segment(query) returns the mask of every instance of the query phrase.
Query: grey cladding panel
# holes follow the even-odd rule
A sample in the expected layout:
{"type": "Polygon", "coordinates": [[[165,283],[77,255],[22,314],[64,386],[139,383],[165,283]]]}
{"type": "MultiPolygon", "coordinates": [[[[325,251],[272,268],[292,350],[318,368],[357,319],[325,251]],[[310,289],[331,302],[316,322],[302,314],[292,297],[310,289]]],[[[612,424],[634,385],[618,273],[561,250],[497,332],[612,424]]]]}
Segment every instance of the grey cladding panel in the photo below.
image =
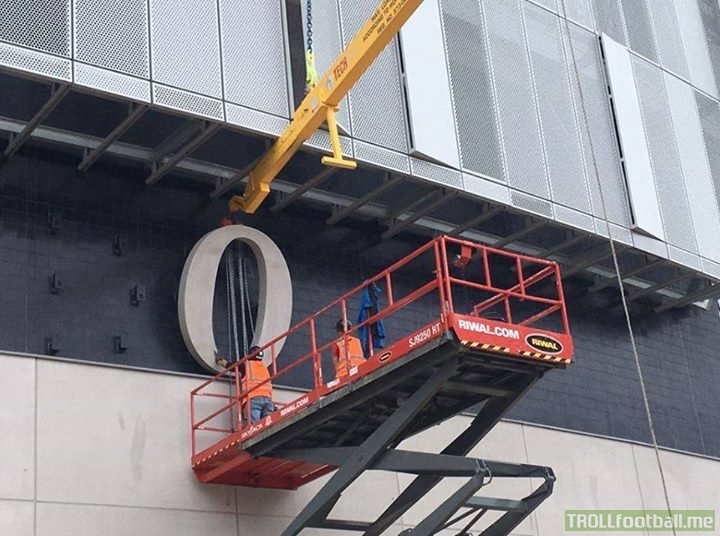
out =
{"type": "Polygon", "coordinates": [[[660,62],[665,68],[683,76],[688,76],[688,69],[675,10],[673,0],[649,0],[649,5],[652,18],[656,31],[658,45],[660,56],[660,62]]]}
{"type": "MultiPolygon", "coordinates": [[[[657,54],[653,29],[648,9],[647,0],[621,0],[631,49],[654,61],[657,61],[657,54]]],[[[658,0],[649,0],[653,2],[658,0]]]]}
{"type": "MultiPolygon", "coordinates": [[[[317,72],[319,77],[329,69],[342,50],[343,46],[339,12],[338,0],[313,0],[313,38],[317,72]]],[[[346,98],[340,103],[340,110],[336,116],[339,127],[349,134],[351,130],[350,117],[346,98]]],[[[303,0],[302,5],[305,10],[305,1],[303,0]]]]}
{"type": "Polygon", "coordinates": [[[220,64],[220,42],[219,38],[217,0],[184,0],[180,2],[173,0],[151,0],[151,24],[153,81],[221,99],[222,94],[220,64]]]}
{"type": "Polygon", "coordinates": [[[717,95],[717,88],[714,77],[712,63],[710,59],[709,51],[699,7],[697,0],[674,0],[674,5],[680,32],[681,39],[686,57],[690,79],[695,86],[712,95],[717,95]]]}
{"type": "Polygon", "coordinates": [[[285,117],[289,116],[289,99],[282,13],[283,7],[280,0],[220,0],[220,9],[225,96],[226,100],[258,110],[285,117]]]}
{"type": "Polygon", "coordinates": [[[665,79],[670,106],[689,203],[700,254],[713,260],[720,261],[720,217],[716,200],[701,127],[691,86],[677,78],[666,74],[665,79]]]}
{"type": "Polygon", "coordinates": [[[143,78],[149,78],[148,19],[147,0],[75,0],[75,58],[83,62],[143,78]]]}
{"type": "MultiPolygon", "coordinates": [[[[592,138],[592,146],[596,156],[595,161],[602,186],[609,219],[615,224],[630,226],[630,214],[624,176],[621,168],[617,143],[607,91],[607,84],[601,59],[597,36],[573,24],[570,24],[570,35],[584,97],[587,120],[592,138]]],[[[577,85],[577,80],[573,80],[572,86],[579,119],[584,158],[594,215],[603,217],[598,179],[595,172],[592,156],[590,139],[582,110],[580,95],[577,85]]],[[[567,56],[571,74],[574,78],[575,69],[572,62],[571,45],[567,35],[565,35],[567,56]]]]}
{"type": "MultiPolygon", "coordinates": [[[[396,40],[393,40],[375,61],[351,91],[349,98],[353,134],[356,138],[395,150],[404,152],[408,151],[406,112],[403,97],[396,40]]],[[[340,0],[343,38],[346,46],[360,29],[364,22],[370,18],[379,5],[375,0],[340,0]]]]}
{"type": "Polygon", "coordinates": [[[567,18],[591,29],[595,27],[591,4],[592,0],[558,0],[558,6],[562,11],[563,1],[567,18]]]}
{"type": "Polygon", "coordinates": [[[558,17],[527,2],[524,6],[527,38],[530,51],[540,113],[544,143],[553,201],[587,213],[591,213],[589,194],[586,183],[578,130],[574,115],[570,83],[563,48],[562,36],[558,17]]]}
{"type": "Polygon", "coordinates": [[[477,0],[441,0],[441,9],[447,52],[453,100],[458,132],[462,164],[463,168],[476,173],[506,181],[503,165],[495,103],[481,11],[477,0]]]}
{"type": "Polygon", "coordinates": [[[688,251],[697,252],[694,230],[674,132],[662,73],[660,69],[645,61],[638,58],[633,58],[633,67],[638,93],[654,178],[662,216],[665,235],[668,243],[688,251]]]}
{"type": "Polygon", "coordinates": [[[523,21],[519,2],[512,0],[485,0],[484,3],[493,73],[506,159],[508,180],[511,187],[548,199],[550,194],[545,165],[538,118],[524,34],[523,21]]]}
{"type": "Polygon", "coordinates": [[[608,35],[617,42],[627,45],[626,34],[620,0],[592,0],[594,4],[594,10],[597,30],[608,35]]]}
{"type": "Polygon", "coordinates": [[[720,107],[717,102],[710,99],[696,91],[695,96],[698,111],[701,122],[705,144],[715,191],[716,200],[720,206],[720,107]]]}
{"type": "Polygon", "coordinates": [[[70,6],[70,0],[3,0],[0,4],[0,40],[61,56],[70,57],[70,29],[71,25],[70,6]]]}
{"type": "Polygon", "coordinates": [[[700,11],[704,25],[708,48],[715,76],[716,85],[720,85],[720,5],[717,0],[698,0],[700,11]]]}

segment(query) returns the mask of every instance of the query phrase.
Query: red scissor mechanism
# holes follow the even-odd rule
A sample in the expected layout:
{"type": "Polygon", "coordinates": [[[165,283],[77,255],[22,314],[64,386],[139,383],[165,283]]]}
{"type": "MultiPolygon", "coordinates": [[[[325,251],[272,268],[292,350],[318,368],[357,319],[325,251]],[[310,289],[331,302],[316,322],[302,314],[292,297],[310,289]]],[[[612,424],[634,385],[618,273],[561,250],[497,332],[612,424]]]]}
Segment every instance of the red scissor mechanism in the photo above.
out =
{"type": "Polygon", "coordinates": [[[310,384],[313,388],[276,402],[276,412],[258,422],[251,423],[248,401],[254,392],[237,371],[251,356],[247,356],[191,392],[192,442],[192,467],[199,481],[259,487],[294,489],[333,471],[337,472],[283,534],[298,534],[303,528],[312,526],[379,534],[446,476],[468,476],[467,484],[409,534],[433,534],[449,524],[455,514],[475,525],[488,510],[505,512],[481,534],[507,534],[552,492],[554,476],[548,467],[499,463],[464,457],[546,371],[571,363],[573,350],[558,264],[443,236],[431,241],[309,317],[261,348],[271,359],[268,366],[273,385],[310,384]],[[366,523],[326,519],[343,490],[368,468],[420,474],[378,520],[366,523]],[[472,407],[480,407],[472,423],[440,456],[396,450],[398,442],[472,407]],[[502,478],[539,477],[545,481],[533,494],[521,500],[491,499],[474,494],[492,478],[502,478]],[[364,332],[367,345],[367,361],[336,375],[330,356],[335,343],[364,332]],[[353,320],[364,290],[379,289],[381,303],[366,320],[339,335],[333,330],[338,319],[353,320]],[[381,321],[388,340],[378,349],[377,327],[381,321]],[[276,351],[283,340],[285,345],[281,355],[276,351]]]}

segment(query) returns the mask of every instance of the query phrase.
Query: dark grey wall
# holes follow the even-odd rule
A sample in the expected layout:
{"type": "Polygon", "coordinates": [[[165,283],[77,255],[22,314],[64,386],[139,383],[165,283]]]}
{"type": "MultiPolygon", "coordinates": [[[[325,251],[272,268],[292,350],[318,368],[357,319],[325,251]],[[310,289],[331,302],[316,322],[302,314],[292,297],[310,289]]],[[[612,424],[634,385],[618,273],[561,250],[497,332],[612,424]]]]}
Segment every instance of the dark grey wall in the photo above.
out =
{"type": "MultiPolygon", "coordinates": [[[[155,188],[145,188],[143,170],[103,165],[84,176],[74,173],[75,159],[34,148],[2,164],[0,171],[0,349],[44,354],[46,338],[52,338],[60,356],[177,371],[200,372],[184,347],[177,324],[175,297],[185,255],[200,236],[217,226],[224,214],[224,202],[208,203],[206,191],[190,182],[166,178],[155,188]],[[129,290],[138,284],[146,286],[148,300],[138,306],[130,305],[129,290]],[[60,294],[50,294],[48,278],[55,272],[65,285],[60,294]],[[128,245],[122,256],[113,254],[113,239],[120,234],[128,245]],[[113,338],[120,335],[129,348],[123,353],[114,353],[113,338]],[[51,230],[48,214],[61,215],[61,228],[51,230]]],[[[642,441],[650,440],[639,385],[623,317],[584,309],[580,298],[569,302],[577,362],[565,371],[556,371],[544,378],[513,411],[510,417],[560,427],[642,441]]],[[[720,321],[715,307],[710,311],[693,310],[637,321],[638,342],[659,441],[661,445],[720,457],[720,428],[718,386],[720,382],[720,321]]],[[[322,215],[305,210],[270,218],[259,214],[243,221],[269,234],[286,254],[294,283],[294,321],[299,321],[388,264],[412,250],[419,242],[410,238],[367,249],[373,229],[356,228],[324,229],[322,215]]],[[[388,325],[390,334],[424,324],[432,318],[432,309],[421,303],[407,309],[388,325]]],[[[218,284],[216,323],[220,347],[227,346],[224,285],[218,284]]],[[[301,355],[305,344],[291,341],[282,357],[286,364],[301,355]]],[[[330,337],[335,319],[334,313],[323,318],[318,329],[330,337]]],[[[287,384],[303,385],[306,377],[301,370],[287,376],[287,384]]],[[[251,285],[255,285],[254,269],[250,275],[251,285]]]]}

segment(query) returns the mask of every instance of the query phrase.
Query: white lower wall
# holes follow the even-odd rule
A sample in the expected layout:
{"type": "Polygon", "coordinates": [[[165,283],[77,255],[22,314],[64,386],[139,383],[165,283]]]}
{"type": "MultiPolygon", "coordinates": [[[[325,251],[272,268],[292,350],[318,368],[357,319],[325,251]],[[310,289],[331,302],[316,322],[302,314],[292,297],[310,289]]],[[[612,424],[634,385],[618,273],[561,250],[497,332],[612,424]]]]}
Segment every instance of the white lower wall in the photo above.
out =
{"type": "MultiPolygon", "coordinates": [[[[195,481],[189,465],[189,391],[200,383],[199,379],[24,357],[0,355],[0,536],[128,536],[140,534],[183,536],[277,536],[322,485],[320,481],[293,492],[204,485],[195,481]]],[[[644,446],[503,421],[471,454],[488,459],[553,466],[558,478],[554,494],[514,533],[526,536],[555,536],[563,533],[565,509],[664,509],[664,500],[653,449],[644,446]]],[[[720,462],[664,450],[662,454],[673,509],[720,509],[720,462]]],[[[346,492],[332,516],[365,521],[376,517],[412,478],[407,476],[371,471],[346,492]]],[[[404,443],[402,447],[436,453],[463,429],[469,418],[458,417],[404,443]]],[[[445,480],[387,533],[394,535],[417,522],[459,486],[460,480],[445,480]]],[[[487,488],[487,495],[521,497],[528,494],[539,482],[497,480],[487,488]]],[[[325,530],[306,534],[333,534],[325,530]]]]}

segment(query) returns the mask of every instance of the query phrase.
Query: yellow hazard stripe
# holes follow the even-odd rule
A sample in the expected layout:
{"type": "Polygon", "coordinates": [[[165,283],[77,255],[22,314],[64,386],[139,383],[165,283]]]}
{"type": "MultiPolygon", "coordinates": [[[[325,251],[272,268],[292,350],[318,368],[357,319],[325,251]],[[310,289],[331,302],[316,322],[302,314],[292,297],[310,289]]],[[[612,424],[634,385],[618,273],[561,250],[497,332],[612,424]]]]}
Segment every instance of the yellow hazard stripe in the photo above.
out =
{"type": "MultiPolygon", "coordinates": [[[[510,348],[493,345],[485,343],[463,340],[460,344],[473,348],[501,353],[512,353],[510,348]]],[[[570,363],[570,359],[536,352],[522,351],[517,352],[522,356],[545,360],[546,361],[570,363]]]]}
{"type": "Polygon", "coordinates": [[[494,345],[489,344],[470,341],[460,341],[464,346],[468,346],[472,348],[479,348],[485,350],[502,353],[509,353],[511,352],[510,348],[494,345]]]}

